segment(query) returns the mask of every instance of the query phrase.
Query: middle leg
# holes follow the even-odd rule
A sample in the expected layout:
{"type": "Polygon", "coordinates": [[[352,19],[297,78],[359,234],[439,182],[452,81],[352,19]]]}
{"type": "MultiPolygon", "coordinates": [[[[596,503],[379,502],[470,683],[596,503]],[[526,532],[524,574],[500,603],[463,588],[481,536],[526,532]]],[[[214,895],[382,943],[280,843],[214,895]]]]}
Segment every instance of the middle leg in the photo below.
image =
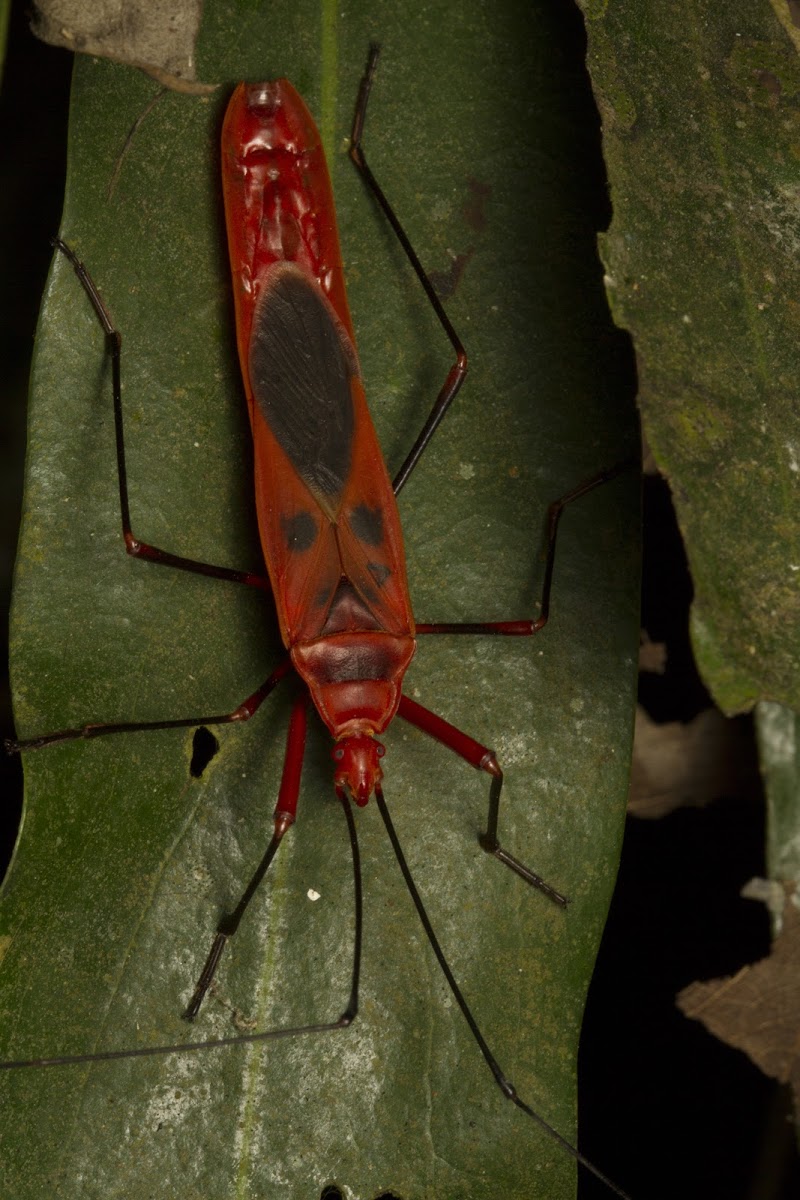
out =
{"type": "Polygon", "coordinates": [[[508,621],[484,622],[418,623],[415,630],[419,634],[469,634],[476,635],[489,634],[509,636],[531,636],[541,631],[548,622],[550,614],[550,600],[558,532],[561,515],[567,506],[602,485],[614,479],[633,463],[622,462],[585,480],[549,505],[546,518],[545,567],[537,617],[508,621]]]}

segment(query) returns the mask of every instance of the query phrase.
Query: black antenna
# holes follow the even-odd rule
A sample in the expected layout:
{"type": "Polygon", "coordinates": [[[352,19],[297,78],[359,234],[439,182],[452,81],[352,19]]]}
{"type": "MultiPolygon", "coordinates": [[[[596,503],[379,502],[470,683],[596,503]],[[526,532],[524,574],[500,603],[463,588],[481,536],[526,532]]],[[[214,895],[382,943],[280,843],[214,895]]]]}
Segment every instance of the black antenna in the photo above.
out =
{"type": "Polygon", "coordinates": [[[541,1127],[557,1144],[616,1195],[624,1200],[630,1200],[629,1196],[602,1172],[535,1110],[520,1098],[514,1086],[504,1073],[489,1047],[460,989],[437,938],[420,895],[416,887],[390,816],[380,785],[375,787],[375,798],[403,877],[429,942],[452,993],[494,1078],[504,1095],[541,1127]]]}
{"type": "Polygon", "coordinates": [[[346,817],[353,866],[355,925],[353,962],[350,993],[346,1008],[335,1021],[184,1043],[117,1050],[113,1050],[0,1062],[0,1070],[53,1067],[125,1059],[182,1054],[224,1047],[247,1044],[345,1029],[351,1025],[357,1013],[363,937],[363,893],[359,847],[356,826],[350,804],[342,794],[336,793],[346,817]]]}

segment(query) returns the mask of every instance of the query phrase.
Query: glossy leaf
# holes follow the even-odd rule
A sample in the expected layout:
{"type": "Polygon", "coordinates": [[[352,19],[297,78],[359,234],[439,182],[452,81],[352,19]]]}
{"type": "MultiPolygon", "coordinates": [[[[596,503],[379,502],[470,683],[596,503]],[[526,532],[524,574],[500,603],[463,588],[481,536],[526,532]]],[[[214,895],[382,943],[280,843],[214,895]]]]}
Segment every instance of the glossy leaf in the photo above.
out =
{"type": "MultiPolygon", "coordinates": [[[[157,88],[128,67],[85,61],[76,66],[64,235],[90,267],[124,336],[124,386],[134,531],[173,552],[236,566],[257,566],[246,420],[236,368],[218,182],[218,132],[230,85],[239,78],[289,76],[317,115],[331,162],[353,313],[368,395],[390,469],[401,462],[450,364],[449,349],[410,269],[343,152],[369,38],[385,44],[365,144],[370,160],[440,287],[472,357],[466,390],[401,497],[412,594],[420,621],[525,616],[540,575],[541,522],[548,500],[635,449],[635,414],[616,373],[618,341],[603,310],[590,214],[582,204],[585,81],[558,58],[563,26],[512,4],[499,13],[475,0],[459,9],[429,9],[413,24],[387,5],[345,15],[281,3],[265,17],[248,6],[208,5],[197,73],[222,85],[213,99],[164,94],[125,142],[157,88]]],[[[265,846],[281,765],[289,688],[247,726],[219,732],[220,750],[200,779],[190,777],[191,734],[178,731],[70,744],[26,756],[27,814],[0,926],[7,941],[0,1000],[5,1057],[142,1045],[336,1017],[345,1002],[352,940],[352,886],[342,819],[332,798],[328,739],[316,731],[305,768],[300,818],[195,1030],[179,1020],[220,913],[234,901],[265,846]]],[[[332,1182],[349,1198],[561,1198],[574,1194],[574,1163],[499,1093],[446,989],[393,864],[374,806],[357,813],[367,882],[362,1015],[348,1032],[257,1049],[13,1073],[4,1078],[6,1185],[19,1200],[61,1190],[62,1195],[315,1198],[332,1182]]],[[[386,795],[431,917],[487,1039],[524,1098],[573,1139],[575,1057],[582,1005],[615,874],[627,780],[637,633],[638,487],[632,470],[564,516],[550,628],[537,640],[423,638],[407,682],[410,694],[497,750],[508,779],[503,831],[508,845],[573,899],[565,915],[478,849],[488,790],[483,778],[398,721],[387,736],[386,795]]],[[[152,719],[229,710],[257,686],[281,654],[269,601],[246,590],[126,559],[119,533],[108,372],[100,332],[67,262],[56,261],[37,339],[25,523],[14,617],[17,716],[20,736],[89,720],[152,719]]]]}

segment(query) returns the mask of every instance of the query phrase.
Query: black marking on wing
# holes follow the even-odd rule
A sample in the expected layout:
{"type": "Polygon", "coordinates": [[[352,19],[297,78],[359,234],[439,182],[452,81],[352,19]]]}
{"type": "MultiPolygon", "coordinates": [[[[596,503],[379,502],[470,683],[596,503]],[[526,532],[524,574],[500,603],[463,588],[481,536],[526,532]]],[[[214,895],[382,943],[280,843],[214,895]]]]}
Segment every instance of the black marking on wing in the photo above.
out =
{"type": "Polygon", "coordinates": [[[387,565],[370,561],[367,565],[368,570],[380,588],[391,575],[392,571],[387,565]]]}
{"type": "Polygon", "coordinates": [[[290,552],[302,552],[312,547],[316,539],[318,530],[318,523],[310,512],[302,511],[290,517],[281,517],[281,526],[287,547],[290,552]]]}
{"type": "Polygon", "coordinates": [[[313,603],[315,609],[327,610],[338,585],[338,583],[335,585],[327,585],[323,588],[318,590],[314,598],[313,603]]]}
{"type": "Polygon", "coordinates": [[[382,544],[384,535],[383,526],[383,513],[379,506],[372,507],[362,502],[350,511],[350,522],[352,530],[356,537],[367,545],[376,547],[382,544]]]}
{"type": "Polygon", "coordinates": [[[305,484],[329,502],[334,502],[342,491],[350,470],[354,420],[350,381],[358,373],[353,351],[318,287],[297,268],[282,268],[265,290],[254,317],[249,366],[253,394],[268,425],[305,484]]]}

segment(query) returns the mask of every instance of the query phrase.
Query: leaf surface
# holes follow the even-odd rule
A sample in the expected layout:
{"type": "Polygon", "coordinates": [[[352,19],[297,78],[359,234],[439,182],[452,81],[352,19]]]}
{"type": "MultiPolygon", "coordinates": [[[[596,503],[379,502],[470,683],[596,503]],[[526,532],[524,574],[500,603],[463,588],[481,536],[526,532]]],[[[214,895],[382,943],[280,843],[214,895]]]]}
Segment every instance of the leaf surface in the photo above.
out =
{"type": "MultiPolygon", "coordinates": [[[[603,306],[590,212],[582,200],[587,151],[585,78],[560,59],[563,26],[514,4],[498,12],[475,0],[457,10],[430,7],[413,23],[385,4],[346,14],[278,3],[268,19],[248,6],[208,5],[199,50],[199,77],[221,83],[213,98],[165,94],[129,67],[85,60],[76,64],[63,235],[88,264],[124,337],[124,395],[134,532],[175,553],[238,567],[260,566],[249,488],[252,466],[236,360],[218,178],[218,130],[233,81],[288,76],[306,98],[327,143],[365,387],[391,473],[403,460],[451,363],[449,347],[398,246],[346,158],[345,141],[369,39],[384,45],[365,142],[370,162],[435,280],[470,353],[471,373],[462,396],[401,496],[412,596],[420,622],[528,616],[542,573],[538,555],[546,503],[589,475],[630,456],[636,444],[635,414],[619,375],[619,342],[603,306]]],[[[26,756],[26,816],[0,927],[7,940],[0,1003],[6,1058],[145,1045],[335,1018],[345,1004],[352,943],[352,882],[342,820],[332,794],[328,740],[321,729],[310,738],[298,823],[220,973],[218,990],[191,1031],[179,1020],[221,913],[234,904],[264,848],[281,771],[289,688],[247,725],[219,731],[220,750],[200,779],[190,777],[191,732],[174,731],[67,744],[26,756]]],[[[3,1171],[17,1200],[41,1196],[317,1199],[329,1183],[354,1200],[390,1193],[405,1200],[486,1200],[574,1195],[574,1163],[498,1091],[440,975],[395,868],[374,806],[357,814],[367,883],[362,1013],[349,1031],[258,1048],[9,1074],[3,1171]]],[[[571,508],[563,518],[550,625],[538,640],[423,637],[406,683],[409,694],[496,750],[506,772],[502,839],[573,901],[564,915],[477,847],[489,792],[484,778],[399,720],[387,735],[386,794],[430,916],[487,1040],[522,1096],[572,1140],[575,1058],[583,1001],[616,870],[627,783],[638,624],[638,483],[632,470],[571,508]]],[[[20,737],[90,721],[171,718],[230,710],[256,688],[282,655],[269,599],[245,589],[126,559],[120,538],[109,377],[101,333],[68,263],[55,260],[36,344],[25,518],[14,612],[16,703],[20,737]]]]}
{"type": "Polygon", "coordinates": [[[615,318],[631,332],[636,349],[645,436],[670,484],[693,579],[692,639],[699,668],[719,707],[733,714],[767,698],[800,709],[800,411],[797,404],[798,287],[797,132],[800,115],[800,34],[785,3],[754,5],[738,1],[714,12],[691,1],[678,4],[585,4],[589,42],[588,64],[601,113],[614,219],[602,246],[615,318]]]}

